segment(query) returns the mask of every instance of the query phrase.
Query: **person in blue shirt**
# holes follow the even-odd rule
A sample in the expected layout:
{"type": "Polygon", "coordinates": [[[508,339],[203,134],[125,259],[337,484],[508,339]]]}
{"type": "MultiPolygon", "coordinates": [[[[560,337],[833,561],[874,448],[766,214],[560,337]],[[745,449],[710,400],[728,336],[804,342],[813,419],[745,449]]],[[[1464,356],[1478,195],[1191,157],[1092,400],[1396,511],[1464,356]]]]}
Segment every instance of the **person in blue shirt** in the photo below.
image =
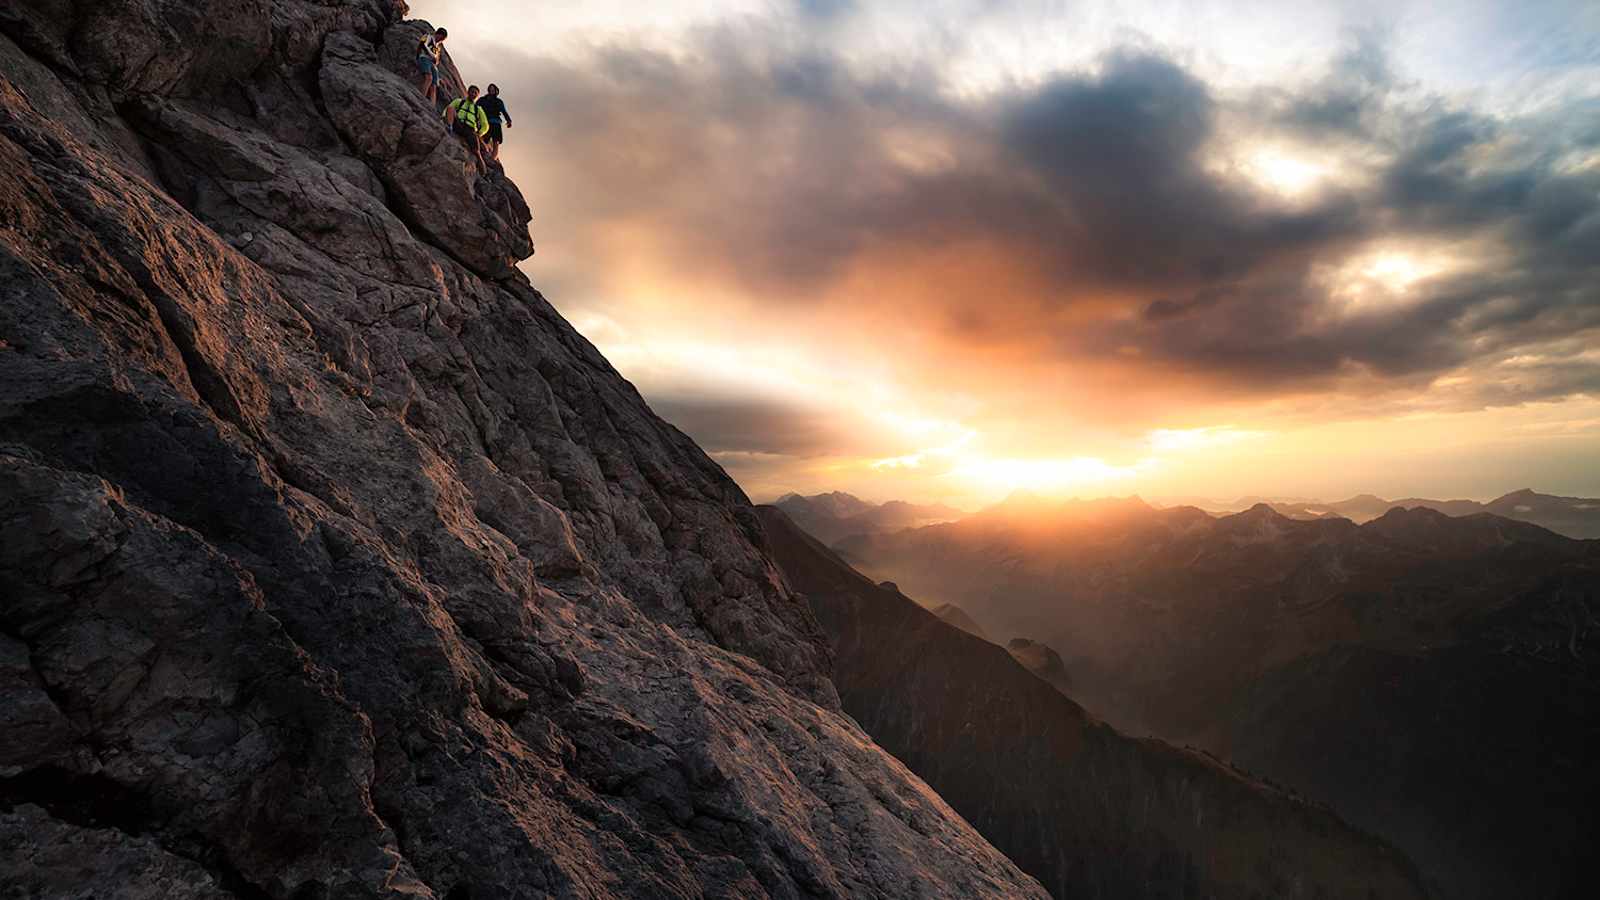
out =
{"type": "Polygon", "coordinates": [[[487,90],[487,96],[478,104],[488,118],[488,130],[486,140],[489,151],[489,158],[494,161],[498,161],[498,153],[503,140],[501,125],[502,117],[506,128],[512,127],[512,119],[503,100],[500,96],[500,88],[495,84],[489,84],[487,90]]]}

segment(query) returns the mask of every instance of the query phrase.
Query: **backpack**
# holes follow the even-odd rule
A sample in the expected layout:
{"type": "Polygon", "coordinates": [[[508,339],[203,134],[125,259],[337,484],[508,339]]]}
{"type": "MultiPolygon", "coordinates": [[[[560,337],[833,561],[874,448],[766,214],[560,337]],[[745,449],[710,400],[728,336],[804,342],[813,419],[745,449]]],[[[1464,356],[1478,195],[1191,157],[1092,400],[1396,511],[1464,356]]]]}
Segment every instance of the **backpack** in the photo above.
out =
{"type": "Polygon", "coordinates": [[[485,116],[479,105],[463,96],[452,102],[451,106],[455,108],[457,121],[466,121],[465,114],[470,108],[471,114],[470,127],[477,132],[486,120],[485,116]]]}

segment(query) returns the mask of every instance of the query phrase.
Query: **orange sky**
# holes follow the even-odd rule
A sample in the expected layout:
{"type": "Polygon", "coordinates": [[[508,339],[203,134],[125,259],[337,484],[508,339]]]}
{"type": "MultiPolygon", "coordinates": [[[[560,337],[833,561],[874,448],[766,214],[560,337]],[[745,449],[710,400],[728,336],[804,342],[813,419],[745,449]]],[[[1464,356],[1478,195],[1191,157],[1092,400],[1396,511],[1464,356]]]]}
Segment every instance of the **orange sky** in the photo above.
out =
{"type": "MultiPolygon", "coordinates": [[[[607,4],[498,7],[440,1],[413,3],[413,14],[451,27],[451,52],[469,80],[500,82],[516,120],[504,157],[534,209],[538,255],[524,266],[536,283],[668,419],[687,430],[757,498],[828,489],[976,507],[1020,488],[1081,496],[1418,495],[1488,498],[1515,488],[1600,496],[1600,129],[1592,128],[1596,81],[1558,60],[1485,56],[1469,72],[1443,51],[1470,52],[1509,27],[1491,7],[1466,4],[1447,30],[1416,5],[1346,4],[1296,23],[1269,4],[1253,19],[1214,14],[1183,30],[1139,5],[1087,5],[1077,19],[1041,4],[686,3],[639,18],[607,4]],[[1045,25],[1078,39],[1040,42],[1045,25]]],[[[1580,33],[1595,17],[1556,4],[1580,33]]]]}

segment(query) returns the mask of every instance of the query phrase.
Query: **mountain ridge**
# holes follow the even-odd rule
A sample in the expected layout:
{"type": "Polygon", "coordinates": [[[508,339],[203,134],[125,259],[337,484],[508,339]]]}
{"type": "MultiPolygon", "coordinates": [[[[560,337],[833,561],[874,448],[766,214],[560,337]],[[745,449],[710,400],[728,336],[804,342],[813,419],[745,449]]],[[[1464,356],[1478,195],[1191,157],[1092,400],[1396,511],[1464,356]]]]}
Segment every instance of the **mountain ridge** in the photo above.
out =
{"type": "MultiPolygon", "coordinates": [[[[1457,517],[1489,512],[1506,518],[1529,522],[1575,539],[1600,538],[1600,499],[1593,499],[1542,494],[1528,488],[1508,492],[1486,503],[1459,499],[1445,500],[1411,497],[1391,501],[1371,494],[1360,494],[1341,501],[1327,502],[1313,500],[1293,501],[1278,501],[1242,497],[1231,506],[1234,510],[1264,502],[1279,512],[1293,518],[1319,518],[1339,516],[1361,523],[1378,517],[1395,508],[1426,508],[1457,517]]],[[[1217,510],[1218,515],[1229,510],[1217,510]]]]}
{"type": "Polygon", "coordinates": [[[869,534],[891,531],[959,518],[965,514],[961,510],[942,504],[915,504],[897,500],[874,504],[842,491],[806,496],[791,492],[774,501],[773,505],[784,510],[811,533],[821,535],[827,543],[857,534],[869,534]]]}

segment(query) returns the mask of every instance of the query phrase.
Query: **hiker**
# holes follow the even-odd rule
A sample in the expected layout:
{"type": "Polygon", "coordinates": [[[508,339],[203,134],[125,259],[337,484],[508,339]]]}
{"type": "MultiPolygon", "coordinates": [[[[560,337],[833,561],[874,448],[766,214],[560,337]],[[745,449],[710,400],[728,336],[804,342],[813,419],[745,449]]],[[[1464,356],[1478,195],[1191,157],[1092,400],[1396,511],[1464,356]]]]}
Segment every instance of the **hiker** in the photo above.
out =
{"type": "Polygon", "coordinates": [[[448,36],[447,30],[441,27],[431,34],[424,36],[417,45],[416,65],[420,73],[419,88],[430,103],[437,103],[438,68],[444,43],[448,36]]]}
{"type": "Polygon", "coordinates": [[[506,129],[512,127],[512,119],[503,100],[499,97],[500,89],[496,84],[490,84],[487,89],[487,95],[479,107],[488,115],[489,125],[487,139],[491,160],[498,161],[498,153],[503,140],[500,118],[504,117],[506,129]]]}
{"type": "Polygon", "coordinates": [[[467,141],[477,160],[480,169],[487,170],[483,154],[483,137],[489,130],[489,123],[486,111],[476,102],[480,92],[476,85],[472,85],[468,89],[465,97],[457,98],[447,105],[443,115],[452,132],[467,141]]]}

